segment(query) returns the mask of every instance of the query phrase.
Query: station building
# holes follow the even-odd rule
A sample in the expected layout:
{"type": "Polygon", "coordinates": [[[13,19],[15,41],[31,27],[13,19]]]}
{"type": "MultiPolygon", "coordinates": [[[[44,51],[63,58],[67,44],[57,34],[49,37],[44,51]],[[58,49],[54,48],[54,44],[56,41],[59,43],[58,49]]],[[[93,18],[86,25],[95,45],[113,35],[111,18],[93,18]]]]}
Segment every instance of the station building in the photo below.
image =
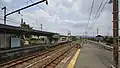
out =
{"type": "Polygon", "coordinates": [[[15,26],[8,25],[0,24],[0,49],[11,48],[17,47],[21,47],[29,44],[30,43],[25,41],[29,41],[31,37],[32,38],[35,37],[39,38],[39,39],[44,37],[45,39],[43,40],[47,39],[47,43],[50,43],[52,40],[52,36],[58,34],[56,33],[43,31],[31,29],[27,29],[15,26]]]}

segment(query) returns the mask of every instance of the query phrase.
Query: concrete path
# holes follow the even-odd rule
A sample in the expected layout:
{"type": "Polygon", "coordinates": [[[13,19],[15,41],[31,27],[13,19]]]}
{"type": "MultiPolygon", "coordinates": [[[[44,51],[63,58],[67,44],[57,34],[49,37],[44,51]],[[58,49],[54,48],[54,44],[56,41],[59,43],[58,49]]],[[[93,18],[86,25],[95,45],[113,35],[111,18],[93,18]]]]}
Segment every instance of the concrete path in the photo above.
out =
{"type": "Polygon", "coordinates": [[[89,43],[85,44],[84,43],[82,50],[81,48],[81,52],[80,52],[76,62],[75,64],[75,68],[109,68],[109,67],[112,63],[112,52],[101,47],[100,46],[89,43]]]}

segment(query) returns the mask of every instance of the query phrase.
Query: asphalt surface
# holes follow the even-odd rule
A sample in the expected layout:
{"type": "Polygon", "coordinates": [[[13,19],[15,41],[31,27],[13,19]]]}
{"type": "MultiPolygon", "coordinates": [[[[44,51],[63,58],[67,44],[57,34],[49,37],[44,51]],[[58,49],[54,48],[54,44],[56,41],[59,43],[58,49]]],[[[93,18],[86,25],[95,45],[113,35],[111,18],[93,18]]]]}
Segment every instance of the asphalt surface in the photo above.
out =
{"type": "Polygon", "coordinates": [[[99,45],[97,45],[93,43],[89,42],[89,43],[83,45],[83,48],[81,50],[81,52],[80,52],[78,57],[76,61],[75,68],[110,68],[110,65],[112,65],[112,52],[106,49],[99,45]]]}

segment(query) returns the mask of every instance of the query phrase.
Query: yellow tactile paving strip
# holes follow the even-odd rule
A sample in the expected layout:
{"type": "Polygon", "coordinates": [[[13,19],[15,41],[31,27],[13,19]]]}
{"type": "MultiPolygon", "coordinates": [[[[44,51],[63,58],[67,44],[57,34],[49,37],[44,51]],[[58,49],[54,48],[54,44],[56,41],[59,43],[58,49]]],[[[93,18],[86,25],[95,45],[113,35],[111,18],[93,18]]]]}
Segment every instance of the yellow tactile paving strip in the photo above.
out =
{"type": "Polygon", "coordinates": [[[79,48],[77,51],[68,65],[67,68],[74,68],[75,63],[79,54],[80,50],[79,48]]]}

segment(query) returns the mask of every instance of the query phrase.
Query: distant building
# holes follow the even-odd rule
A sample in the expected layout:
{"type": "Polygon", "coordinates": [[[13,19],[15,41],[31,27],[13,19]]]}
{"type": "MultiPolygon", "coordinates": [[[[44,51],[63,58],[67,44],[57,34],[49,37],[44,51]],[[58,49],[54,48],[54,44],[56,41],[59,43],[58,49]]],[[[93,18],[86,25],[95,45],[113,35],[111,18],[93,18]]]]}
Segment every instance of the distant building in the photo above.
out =
{"type": "Polygon", "coordinates": [[[98,35],[94,38],[98,41],[102,41],[104,37],[100,35],[98,35]]]}

